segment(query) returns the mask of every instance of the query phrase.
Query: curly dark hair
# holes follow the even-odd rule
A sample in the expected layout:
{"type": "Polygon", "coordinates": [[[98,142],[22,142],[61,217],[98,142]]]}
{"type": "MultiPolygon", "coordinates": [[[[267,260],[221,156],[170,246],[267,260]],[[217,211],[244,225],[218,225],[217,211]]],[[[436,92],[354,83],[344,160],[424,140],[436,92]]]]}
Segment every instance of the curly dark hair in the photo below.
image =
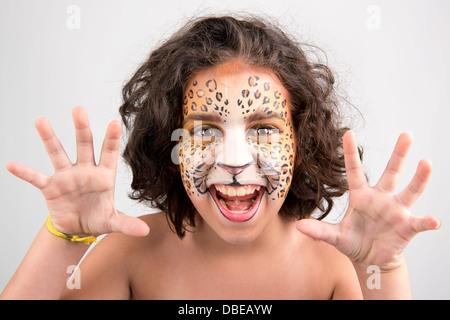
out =
{"type": "Polygon", "coordinates": [[[296,133],[296,154],[292,181],[287,197],[279,212],[281,216],[291,219],[306,219],[318,208],[322,213],[318,219],[322,219],[333,209],[333,198],[342,196],[348,189],[346,178],[342,144],[342,136],[348,129],[342,125],[339,114],[339,99],[335,91],[333,74],[327,66],[319,62],[312,62],[307,56],[304,45],[292,39],[277,26],[258,18],[239,19],[230,16],[201,18],[191,21],[154,51],[123,88],[123,104],[120,108],[121,117],[129,133],[128,141],[123,156],[131,168],[133,177],[131,185],[133,191],[129,198],[145,202],[165,212],[177,235],[182,238],[189,226],[194,227],[196,211],[185,190],[177,167],[171,160],[171,152],[177,141],[171,141],[171,133],[179,127],[182,119],[182,98],[187,81],[200,70],[219,65],[234,59],[239,59],[249,65],[266,68],[275,73],[290,94],[293,122],[296,133]]]}

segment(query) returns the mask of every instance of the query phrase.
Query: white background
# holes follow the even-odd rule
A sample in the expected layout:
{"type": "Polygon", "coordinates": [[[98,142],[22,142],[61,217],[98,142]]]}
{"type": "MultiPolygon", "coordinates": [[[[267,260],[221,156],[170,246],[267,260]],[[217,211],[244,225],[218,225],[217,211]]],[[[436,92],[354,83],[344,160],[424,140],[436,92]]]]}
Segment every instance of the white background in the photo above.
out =
{"type": "MultiPolygon", "coordinates": [[[[347,92],[348,98],[362,113],[364,121],[356,117],[354,128],[359,142],[365,149],[364,167],[372,183],[376,183],[384,168],[399,134],[404,131],[411,131],[416,139],[398,188],[404,187],[412,176],[420,159],[432,159],[434,170],[427,190],[412,210],[417,215],[433,214],[442,218],[441,230],[421,234],[412,241],[406,252],[410,270],[414,299],[450,299],[450,285],[449,183],[450,147],[449,139],[450,63],[450,0],[408,0],[385,1],[347,0],[301,1],[297,0],[179,1],[109,0],[80,1],[74,0],[0,0],[0,168],[0,292],[18,266],[48,214],[43,198],[38,190],[8,173],[5,168],[7,161],[14,160],[33,167],[47,174],[52,174],[53,169],[34,127],[35,118],[43,116],[49,119],[71,159],[75,161],[75,143],[71,112],[74,106],[81,105],[88,109],[96,147],[99,151],[108,122],[119,118],[118,109],[121,103],[121,88],[152,49],[193,16],[242,12],[262,14],[273,18],[298,37],[325,50],[330,65],[337,73],[340,88],[347,92]]],[[[128,199],[130,174],[122,161],[118,171],[116,201],[118,209],[131,215],[138,216],[152,211],[128,199]]]]}

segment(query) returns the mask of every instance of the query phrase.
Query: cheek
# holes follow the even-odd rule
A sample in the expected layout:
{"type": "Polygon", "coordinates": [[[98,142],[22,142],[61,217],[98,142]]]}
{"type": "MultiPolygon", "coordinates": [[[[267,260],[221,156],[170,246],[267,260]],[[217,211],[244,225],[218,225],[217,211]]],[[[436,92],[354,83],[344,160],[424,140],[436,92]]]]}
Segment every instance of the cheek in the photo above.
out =
{"type": "Polygon", "coordinates": [[[282,180],[282,184],[285,188],[282,195],[284,198],[287,194],[287,191],[290,186],[292,181],[294,160],[295,158],[295,145],[293,135],[293,131],[291,126],[289,126],[280,140],[280,148],[277,156],[280,160],[280,169],[282,180]]]}
{"type": "Polygon", "coordinates": [[[180,171],[182,182],[189,196],[201,196],[207,193],[206,181],[209,171],[209,170],[215,161],[215,149],[220,142],[218,138],[214,142],[206,143],[198,142],[193,139],[186,139],[186,141],[180,143],[179,155],[180,171]]]}
{"type": "MultiPolygon", "coordinates": [[[[257,154],[258,165],[268,182],[266,190],[269,195],[269,199],[276,201],[279,199],[284,199],[287,195],[287,193],[292,181],[294,157],[294,141],[289,133],[280,133],[280,136],[274,141],[262,143],[252,143],[251,145],[257,154]]],[[[288,129],[283,132],[290,132],[288,129]]]]}

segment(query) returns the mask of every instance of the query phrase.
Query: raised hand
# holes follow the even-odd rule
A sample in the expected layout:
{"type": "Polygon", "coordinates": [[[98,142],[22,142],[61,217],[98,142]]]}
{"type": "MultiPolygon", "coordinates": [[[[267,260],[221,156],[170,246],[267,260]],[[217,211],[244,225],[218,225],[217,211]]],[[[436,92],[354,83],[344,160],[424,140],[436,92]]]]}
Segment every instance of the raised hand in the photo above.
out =
{"type": "Polygon", "coordinates": [[[377,184],[371,188],[366,180],[358,154],[356,141],[353,134],[350,130],[343,136],[343,142],[346,170],[349,189],[349,206],[343,220],[337,225],[311,219],[300,220],[297,224],[297,229],[303,233],[315,239],[322,240],[334,246],[353,261],[353,263],[364,265],[377,265],[382,270],[392,270],[402,264],[404,250],[412,238],[420,232],[440,228],[440,221],[437,217],[431,216],[418,217],[410,214],[410,209],[425,189],[431,173],[431,163],[427,160],[421,160],[415,174],[410,183],[399,193],[394,192],[413,138],[409,133],[403,133],[399,138],[385,171],[377,184]]]}
{"type": "Polygon", "coordinates": [[[75,164],[70,161],[47,119],[39,118],[35,124],[37,130],[55,169],[54,176],[48,176],[34,169],[15,162],[9,162],[6,167],[11,173],[40,189],[45,199],[53,224],[58,231],[71,235],[85,236],[90,234],[95,236],[111,232],[120,232],[134,236],[144,236],[148,234],[149,228],[144,222],[137,218],[127,216],[117,211],[114,204],[114,196],[116,169],[120,143],[121,125],[119,121],[112,121],[107,128],[98,165],[95,162],[93,148],[92,134],[90,129],[87,111],[81,107],[75,107],[72,112],[74,124],[76,130],[77,160],[75,164]]]}

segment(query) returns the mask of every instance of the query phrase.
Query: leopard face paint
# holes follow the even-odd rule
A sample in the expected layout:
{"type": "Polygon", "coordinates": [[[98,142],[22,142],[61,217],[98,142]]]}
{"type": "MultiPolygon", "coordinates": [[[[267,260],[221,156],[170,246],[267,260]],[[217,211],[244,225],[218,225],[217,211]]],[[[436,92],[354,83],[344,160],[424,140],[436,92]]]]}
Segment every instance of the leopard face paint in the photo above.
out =
{"type": "Polygon", "coordinates": [[[227,72],[221,67],[201,72],[192,78],[188,84],[183,101],[183,128],[188,134],[184,136],[179,146],[179,155],[181,176],[186,190],[200,214],[212,209],[220,212],[225,219],[235,222],[253,221],[258,211],[267,210],[278,212],[286,196],[291,182],[295,147],[294,132],[289,107],[288,93],[276,77],[267,71],[246,66],[246,68],[233,72],[227,72]]]}

